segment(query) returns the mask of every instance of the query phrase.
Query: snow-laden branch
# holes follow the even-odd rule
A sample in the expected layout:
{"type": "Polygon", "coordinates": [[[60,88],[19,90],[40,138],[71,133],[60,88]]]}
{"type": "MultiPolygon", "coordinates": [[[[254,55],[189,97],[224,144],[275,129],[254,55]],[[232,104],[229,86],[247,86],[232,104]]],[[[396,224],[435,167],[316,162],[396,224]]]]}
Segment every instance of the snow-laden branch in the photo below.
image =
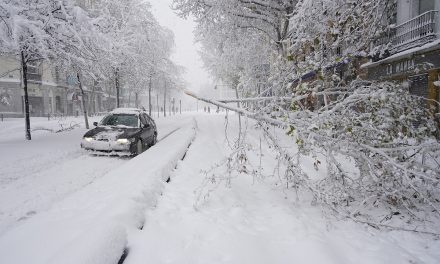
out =
{"type": "Polygon", "coordinates": [[[222,103],[216,100],[200,97],[196,95],[196,94],[189,91],[184,91],[187,95],[192,97],[198,100],[215,105],[224,109],[230,110],[237,113],[242,115],[256,120],[263,121],[276,126],[284,127],[287,124],[283,122],[269,117],[260,115],[256,113],[251,112],[241,108],[228,105],[224,103],[222,103]]]}
{"type": "Polygon", "coordinates": [[[395,210],[405,210],[411,215],[418,218],[418,209],[429,206],[435,215],[440,215],[440,192],[438,188],[440,184],[440,144],[435,138],[438,132],[436,122],[427,111],[420,107],[419,98],[409,95],[407,91],[390,83],[374,83],[361,85],[354,83],[346,87],[341,87],[339,91],[324,92],[281,98],[272,97],[268,102],[270,106],[264,109],[280,109],[279,113],[258,110],[255,112],[228,105],[224,102],[243,102],[252,103],[261,101],[261,97],[241,100],[226,100],[221,101],[198,97],[190,92],[186,93],[205,102],[236,112],[262,123],[266,123],[287,129],[286,133],[294,137],[300,150],[296,154],[277,146],[277,140],[266,131],[267,136],[286,164],[287,172],[291,175],[284,178],[292,186],[300,186],[312,192],[317,200],[333,206],[347,205],[351,203],[370,208],[376,204],[391,206],[395,210]],[[296,156],[306,157],[310,155],[319,157],[325,161],[327,176],[319,181],[304,171],[300,163],[295,163],[296,156]],[[328,96],[329,103],[314,110],[307,109],[305,100],[310,100],[310,96],[319,97],[328,96]],[[342,164],[344,160],[356,167],[356,171],[349,171],[342,164]],[[288,109],[281,109],[278,101],[287,102],[288,109]],[[366,201],[374,197],[372,205],[366,201]],[[417,125],[413,122],[418,119],[417,125]]]}

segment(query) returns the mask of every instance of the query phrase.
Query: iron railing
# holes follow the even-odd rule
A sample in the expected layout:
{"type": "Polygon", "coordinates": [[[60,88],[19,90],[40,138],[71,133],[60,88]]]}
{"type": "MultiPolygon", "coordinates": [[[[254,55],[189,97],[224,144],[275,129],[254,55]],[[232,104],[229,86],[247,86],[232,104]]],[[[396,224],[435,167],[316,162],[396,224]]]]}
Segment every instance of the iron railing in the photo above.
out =
{"type": "Polygon", "coordinates": [[[395,30],[395,34],[392,39],[393,51],[397,52],[401,50],[413,47],[418,45],[427,43],[436,37],[436,23],[438,11],[432,10],[424,13],[408,21],[396,26],[395,30]]]}
{"type": "Polygon", "coordinates": [[[431,10],[417,16],[401,24],[391,28],[375,41],[375,46],[388,45],[389,56],[411,48],[423,45],[432,41],[437,38],[436,32],[438,25],[437,21],[438,11],[436,10],[431,10]]]}

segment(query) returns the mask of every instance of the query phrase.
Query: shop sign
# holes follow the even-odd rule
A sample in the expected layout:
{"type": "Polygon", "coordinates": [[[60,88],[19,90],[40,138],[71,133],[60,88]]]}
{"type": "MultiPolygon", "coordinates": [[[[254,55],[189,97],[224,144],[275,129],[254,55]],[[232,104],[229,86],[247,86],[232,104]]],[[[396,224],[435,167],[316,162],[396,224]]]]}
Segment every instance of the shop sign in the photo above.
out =
{"type": "Polygon", "coordinates": [[[386,66],[386,70],[388,75],[399,74],[407,72],[412,71],[415,69],[415,63],[414,59],[408,59],[410,60],[406,60],[391,64],[390,64],[386,66]]]}

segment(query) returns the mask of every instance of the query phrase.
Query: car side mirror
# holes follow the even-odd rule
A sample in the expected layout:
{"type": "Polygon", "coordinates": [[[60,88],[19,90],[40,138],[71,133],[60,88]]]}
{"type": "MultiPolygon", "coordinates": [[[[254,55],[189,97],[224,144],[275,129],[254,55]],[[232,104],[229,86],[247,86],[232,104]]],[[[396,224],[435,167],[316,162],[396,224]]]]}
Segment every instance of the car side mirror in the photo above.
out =
{"type": "Polygon", "coordinates": [[[93,122],[94,127],[95,126],[98,126],[98,122],[93,122]]]}

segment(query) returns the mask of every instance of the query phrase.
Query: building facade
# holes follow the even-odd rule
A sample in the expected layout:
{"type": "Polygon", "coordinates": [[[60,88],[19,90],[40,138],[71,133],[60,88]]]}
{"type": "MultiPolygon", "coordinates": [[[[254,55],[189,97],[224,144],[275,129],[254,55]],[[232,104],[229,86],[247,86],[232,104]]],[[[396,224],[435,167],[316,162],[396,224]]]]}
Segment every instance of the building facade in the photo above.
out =
{"type": "MultiPolygon", "coordinates": [[[[30,116],[80,115],[83,112],[82,107],[82,96],[77,83],[75,76],[70,76],[60,73],[57,68],[46,61],[39,61],[28,65],[28,74],[27,72],[30,116]]],[[[0,113],[5,117],[22,117],[24,114],[24,93],[20,65],[20,61],[13,56],[2,56],[0,59],[0,71],[2,78],[0,78],[0,95],[3,99],[0,103],[0,113]]],[[[83,87],[85,91],[85,98],[88,108],[88,113],[92,113],[104,112],[114,107],[108,106],[114,101],[111,95],[105,95],[106,93],[99,84],[87,80],[83,80],[83,87]]]]}
{"type": "MultiPolygon", "coordinates": [[[[29,63],[27,76],[30,113],[31,116],[66,115],[79,115],[83,112],[82,107],[82,95],[79,89],[75,73],[71,76],[61,73],[55,65],[51,65],[49,61],[41,61],[29,63]]],[[[19,58],[13,55],[4,55],[0,57],[0,114],[6,117],[22,117],[24,114],[24,92],[22,82],[22,76],[19,58]]],[[[86,79],[82,81],[86,101],[89,113],[96,113],[105,112],[114,108],[117,103],[112,88],[104,89],[112,86],[111,82],[101,83],[86,79]]],[[[77,0],[77,4],[86,10],[94,7],[95,0],[77,0]]]]}
{"type": "MultiPolygon", "coordinates": [[[[390,11],[394,14],[388,22],[388,31],[372,45],[377,45],[379,52],[377,56],[373,56],[372,60],[361,67],[367,71],[367,79],[378,80],[392,80],[407,83],[410,93],[429,99],[440,101],[438,81],[440,74],[440,0],[397,0],[390,11]]],[[[439,112],[438,105],[427,100],[427,105],[435,112],[439,112]]]]}

